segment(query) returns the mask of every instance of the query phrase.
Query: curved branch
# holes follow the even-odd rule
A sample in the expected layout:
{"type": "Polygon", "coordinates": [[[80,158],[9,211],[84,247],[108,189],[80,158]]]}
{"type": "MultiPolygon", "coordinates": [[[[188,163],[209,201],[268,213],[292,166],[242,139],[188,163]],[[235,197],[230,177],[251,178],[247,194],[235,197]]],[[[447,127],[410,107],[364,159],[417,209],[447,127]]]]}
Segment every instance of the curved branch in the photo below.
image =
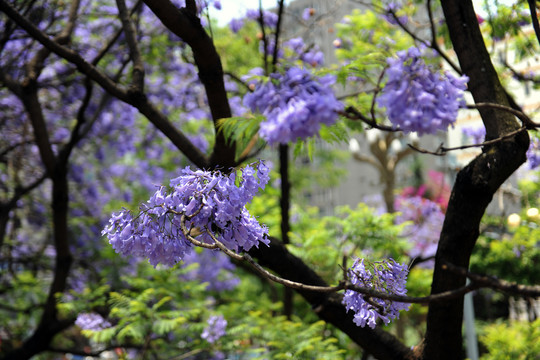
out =
{"type": "Polygon", "coordinates": [[[166,136],[170,139],[175,146],[191,161],[197,166],[201,168],[208,168],[209,162],[204,154],[181,132],[175,127],[172,124],[165,115],[161,112],[144,96],[133,96],[124,88],[115,82],[96,67],[82,58],[79,54],[72,50],[53,41],[14,9],[6,0],[0,0],[0,10],[27,32],[31,36],[51,51],[76,66],[79,71],[87,76],[97,83],[106,91],[118,99],[135,107],[166,136]]]}
{"type": "MultiPolygon", "coordinates": [[[[479,225],[483,215],[495,192],[500,186],[526,159],[525,154],[529,144],[527,131],[522,131],[515,136],[485,147],[483,152],[458,173],[450,199],[437,250],[431,293],[436,294],[465,286],[466,276],[445,271],[443,264],[451,263],[459,267],[468,268],[471,254],[479,233],[479,225]]],[[[442,0],[441,2],[452,42],[462,70],[470,79],[468,87],[476,103],[494,103],[509,107],[507,94],[501,84],[483,40],[471,0],[454,1],[442,0]]],[[[454,359],[456,354],[461,352],[462,336],[463,298],[459,298],[442,304],[434,303],[429,306],[426,335],[422,351],[424,359],[454,359]]],[[[480,107],[479,111],[486,129],[486,140],[498,139],[521,128],[513,113],[489,107],[480,107]]]]}
{"type": "Polygon", "coordinates": [[[136,29],[132,22],[126,5],[124,0],[116,0],[117,6],[122,24],[124,32],[129,49],[131,58],[133,62],[131,91],[133,91],[138,94],[142,94],[144,91],[144,76],[145,72],[136,36],[136,29]]]}
{"type": "MultiPolygon", "coordinates": [[[[196,65],[199,71],[199,77],[205,88],[209,106],[214,124],[216,140],[209,164],[211,168],[218,166],[224,169],[229,169],[235,166],[235,144],[228,144],[222,132],[218,131],[218,120],[231,117],[231,112],[224,83],[222,63],[211,38],[207,34],[193,10],[185,8],[179,9],[168,0],[144,0],[145,3],[168,29],[187,43],[192,49],[196,65]]],[[[186,4],[191,6],[189,0],[186,4]]]]}

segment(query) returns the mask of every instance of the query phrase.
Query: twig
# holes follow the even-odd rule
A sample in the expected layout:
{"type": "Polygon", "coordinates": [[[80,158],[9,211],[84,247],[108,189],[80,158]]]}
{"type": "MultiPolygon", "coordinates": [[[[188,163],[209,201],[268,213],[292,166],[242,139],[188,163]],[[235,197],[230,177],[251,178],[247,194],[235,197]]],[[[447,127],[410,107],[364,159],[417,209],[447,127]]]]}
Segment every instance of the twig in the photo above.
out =
{"type": "Polygon", "coordinates": [[[465,269],[461,268],[449,263],[442,265],[443,269],[446,268],[456,273],[467,276],[471,281],[482,287],[486,287],[502,291],[503,292],[523,296],[536,298],[540,296],[540,286],[536,285],[530,286],[513,283],[490,276],[471,273],[465,269]]]}
{"type": "Polygon", "coordinates": [[[520,119],[524,127],[528,129],[534,129],[540,127],[540,125],[532,121],[526,114],[519,110],[503,105],[495,103],[477,103],[475,104],[466,104],[467,108],[471,109],[490,108],[501,110],[508,112],[512,114],[520,119]]]}
{"type": "Polygon", "coordinates": [[[402,131],[401,129],[379,124],[374,119],[370,119],[358,111],[358,110],[351,106],[349,106],[343,111],[339,111],[338,114],[352,120],[359,120],[367,124],[372,127],[380,130],[393,132],[402,131]]]}
{"type": "Polygon", "coordinates": [[[131,20],[124,0],[116,0],[118,11],[119,9],[119,16],[121,20],[124,32],[132,60],[133,61],[131,90],[139,94],[143,94],[144,88],[144,66],[142,60],[141,55],[136,37],[136,30],[131,20]]]}
{"type": "Polygon", "coordinates": [[[464,145],[461,146],[448,148],[444,147],[442,143],[437,149],[436,151],[430,151],[411,144],[408,144],[409,147],[418,152],[428,154],[439,156],[444,156],[447,152],[451,151],[467,149],[468,148],[481,147],[489,145],[492,145],[505,140],[513,137],[522,132],[527,130],[526,125],[520,128],[505,135],[495,139],[490,140],[480,143],[476,144],[464,145]]]}
{"type": "MultiPolygon", "coordinates": [[[[310,285],[285,279],[270,272],[254,261],[252,257],[248,254],[239,254],[229,249],[221,242],[220,242],[210,230],[206,229],[206,233],[212,238],[215,244],[210,244],[204,243],[193,238],[185,225],[186,216],[182,214],[181,221],[181,229],[185,237],[194,245],[210,249],[214,249],[218,248],[230,257],[238,261],[242,261],[246,262],[262,276],[272,281],[297,290],[330,293],[345,290],[352,290],[367,296],[368,298],[375,298],[399,302],[409,303],[428,304],[433,302],[444,301],[462,296],[467,293],[482,287],[491,288],[505,292],[511,292],[518,295],[533,296],[540,296],[540,287],[530,287],[498,280],[484,276],[467,273],[472,282],[467,285],[453,290],[422,297],[414,297],[384,293],[367,288],[355,285],[346,279],[339,282],[339,284],[334,286],[320,286],[310,285]]],[[[456,267],[451,267],[451,265],[445,265],[443,269],[449,269],[453,271],[461,271],[456,267]]],[[[346,274],[345,268],[343,273],[346,274]]],[[[344,259],[344,267],[346,263],[344,259]]]]}

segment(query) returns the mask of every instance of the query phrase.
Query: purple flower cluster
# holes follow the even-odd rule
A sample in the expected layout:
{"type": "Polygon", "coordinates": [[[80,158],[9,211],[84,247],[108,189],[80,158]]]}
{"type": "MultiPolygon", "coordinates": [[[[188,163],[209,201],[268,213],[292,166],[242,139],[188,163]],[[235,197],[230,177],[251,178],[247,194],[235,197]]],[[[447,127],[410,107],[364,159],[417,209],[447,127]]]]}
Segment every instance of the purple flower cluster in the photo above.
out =
{"type": "Polygon", "coordinates": [[[267,229],[251,216],[245,206],[250,201],[260,188],[264,188],[269,179],[269,169],[261,160],[256,169],[250,165],[242,169],[238,187],[235,171],[228,175],[218,171],[192,170],[188,167],[183,170],[181,176],[171,180],[169,189],[161,186],[148,201],[140,205],[140,213],[136,216],[126,209],[113,214],[102,234],[107,236],[114,250],[120,254],[147,257],[150,263],[155,266],[159,263],[171,266],[180,261],[192,250],[192,245],[182,230],[182,215],[185,215],[185,225],[191,236],[196,237],[198,241],[213,245],[214,241],[209,233],[211,231],[218,241],[233,251],[248,250],[261,242],[268,244],[267,229]]]}
{"type": "MultiPolygon", "coordinates": [[[[356,259],[352,267],[348,270],[349,279],[353,285],[367,288],[384,293],[398,295],[407,295],[406,284],[408,269],[406,265],[402,265],[391,259],[380,262],[376,262],[371,265],[373,272],[365,266],[364,259],[356,259]]],[[[375,328],[377,319],[381,319],[386,325],[392,320],[399,317],[399,310],[409,310],[410,304],[374,298],[370,298],[368,302],[363,295],[352,290],[346,290],[344,294],[343,303],[346,307],[347,311],[351,310],[355,313],[353,322],[358,326],[365,327],[366,323],[371,329],[375,328]]]]}
{"type": "Polygon", "coordinates": [[[433,134],[440,130],[444,130],[449,126],[454,124],[456,120],[458,109],[464,105],[463,92],[466,88],[467,76],[462,76],[458,78],[447,72],[443,74],[432,69],[422,60],[420,50],[412,46],[408,51],[397,52],[398,58],[387,58],[388,67],[387,71],[388,81],[377,100],[379,106],[386,108],[388,117],[394,126],[398,127],[406,133],[417,131],[419,135],[428,134],[433,134]]]}
{"type": "Polygon", "coordinates": [[[97,331],[105,329],[113,326],[100,315],[96,313],[80,313],[77,317],[75,324],[84,330],[88,330],[97,331]]]}
{"type": "Polygon", "coordinates": [[[403,236],[407,237],[412,242],[413,247],[408,254],[411,258],[419,257],[423,258],[427,258],[435,255],[445,216],[438,204],[428,199],[417,196],[411,197],[400,197],[396,199],[395,206],[396,210],[401,214],[396,217],[396,223],[400,224],[406,222],[411,222],[403,229],[403,236]]]}
{"type": "Polygon", "coordinates": [[[309,8],[305,8],[302,13],[302,18],[303,20],[308,21],[311,17],[315,15],[316,12],[314,8],[308,7],[309,8]]]}
{"type": "MultiPolygon", "coordinates": [[[[277,24],[278,20],[278,15],[270,11],[264,10],[262,12],[262,20],[264,25],[269,27],[271,28],[275,28],[277,24]]],[[[246,13],[246,17],[251,20],[260,21],[261,17],[261,12],[257,9],[249,9],[246,13]]]]}
{"type": "Polygon", "coordinates": [[[532,170],[537,168],[540,164],[540,139],[537,137],[531,136],[531,139],[529,148],[526,155],[527,155],[527,160],[528,168],[532,170]]]}
{"type": "Polygon", "coordinates": [[[392,2],[387,5],[387,6],[382,16],[389,23],[393,25],[398,25],[398,23],[402,25],[406,25],[408,21],[408,17],[405,15],[399,16],[395,14],[402,9],[402,4],[396,2],[392,2]]]}
{"type": "Polygon", "coordinates": [[[197,267],[183,276],[182,278],[189,280],[196,280],[199,282],[208,284],[206,289],[210,291],[221,291],[234,289],[240,282],[239,278],[234,276],[233,272],[236,268],[227,255],[220,251],[214,251],[204,250],[200,252],[193,251],[186,255],[184,259],[184,265],[197,264],[197,267]]]}
{"type": "Polygon", "coordinates": [[[212,316],[207,320],[207,327],[202,331],[201,338],[206,340],[210,343],[214,343],[220,338],[225,335],[225,329],[227,325],[227,322],[222,315],[212,316]]]}
{"type": "Polygon", "coordinates": [[[294,58],[286,60],[293,61],[299,58],[304,64],[312,65],[310,66],[314,67],[319,66],[324,64],[324,54],[317,45],[311,46],[307,46],[301,37],[296,37],[298,38],[293,38],[287,41],[283,44],[285,48],[291,49],[293,54],[294,54],[294,58]]]}
{"type": "Polygon", "coordinates": [[[244,105],[253,111],[257,111],[266,116],[266,121],[261,123],[259,132],[260,136],[270,144],[291,142],[299,138],[303,139],[315,135],[319,131],[321,123],[328,125],[334,124],[338,116],[337,112],[343,109],[343,104],[337,100],[330,86],[335,82],[335,77],[328,75],[318,78],[314,76],[306,69],[295,67],[291,67],[283,73],[273,73],[268,81],[256,87],[255,91],[244,96],[244,105]]]}
{"type": "Polygon", "coordinates": [[[478,144],[484,142],[486,133],[485,128],[482,124],[478,126],[465,126],[461,129],[464,136],[469,139],[475,144],[478,144]]]}

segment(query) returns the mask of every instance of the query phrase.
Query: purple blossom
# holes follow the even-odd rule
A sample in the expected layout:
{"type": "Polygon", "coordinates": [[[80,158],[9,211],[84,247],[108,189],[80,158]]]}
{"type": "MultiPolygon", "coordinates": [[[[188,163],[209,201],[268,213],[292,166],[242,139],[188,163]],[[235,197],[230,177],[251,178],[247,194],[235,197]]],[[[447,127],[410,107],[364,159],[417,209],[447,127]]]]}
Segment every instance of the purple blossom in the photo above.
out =
{"type": "Polygon", "coordinates": [[[386,72],[388,76],[388,81],[377,99],[379,106],[386,107],[388,117],[394,126],[398,127],[406,133],[417,131],[419,135],[435,133],[439,130],[444,130],[449,126],[454,124],[456,120],[458,109],[464,105],[463,95],[468,79],[465,75],[457,78],[448,72],[444,74],[435,71],[426,65],[420,56],[420,52],[416,47],[412,47],[407,51],[398,52],[398,58],[388,58],[387,62],[389,66],[386,72]]]}
{"type": "Polygon", "coordinates": [[[214,251],[204,250],[200,252],[194,250],[185,256],[184,261],[184,265],[186,266],[190,264],[199,264],[196,268],[185,275],[185,278],[189,280],[196,280],[207,283],[207,290],[214,291],[221,291],[234,289],[239,284],[240,280],[232,274],[236,267],[230,260],[230,258],[221,251],[214,251]]]}
{"type": "Polygon", "coordinates": [[[113,326],[100,315],[96,313],[82,313],[78,315],[75,324],[83,330],[88,330],[97,331],[105,329],[113,326]]]}
{"type": "MultiPolygon", "coordinates": [[[[262,14],[263,24],[266,26],[273,28],[276,27],[278,20],[278,15],[272,12],[263,9],[262,14]]],[[[260,21],[261,17],[261,13],[259,9],[249,9],[246,13],[246,17],[251,20],[260,21]]]]}
{"type": "MultiPolygon", "coordinates": [[[[406,284],[408,270],[407,266],[397,263],[392,259],[374,263],[370,265],[366,266],[363,259],[356,259],[352,266],[348,271],[349,281],[354,285],[367,288],[384,293],[398,295],[407,295],[406,284]]],[[[377,319],[381,319],[386,325],[394,319],[399,317],[399,310],[408,310],[410,305],[406,303],[398,302],[387,300],[372,298],[367,302],[362,294],[351,290],[346,290],[344,294],[343,301],[347,311],[351,310],[355,313],[353,322],[358,326],[365,327],[366,323],[371,329],[375,328],[377,319]]]]}
{"type": "Polygon", "coordinates": [[[236,33],[244,26],[244,22],[243,19],[232,19],[229,24],[229,26],[232,32],[236,33]]]}
{"type": "Polygon", "coordinates": [[[227,325],[227,322],[222,315],[212,316],[207,320],[207,327],[202,331],[201,338],[206,340],[210,343],[214,343],[220,338],[225,335],[225,329],[227,325]]]}
{"type": "Polygon", "coordinates": [[[396,219],[396,223],[400,224],[406,222],[411,222],[404,229],[402,235],[409,238],[413,245],[413,247],[408,254],[411,258],[419,257],[423,258],[427,258],[435,255],[445,216],[438,204],[430,200],[417,196],[411,197],[400,197],[396,199],[395,205],[396,211],[400,213],[396,219]]]}
{"type": "Polygon", "coordinates": [[[303,20],[308,21],[315,13],[315,9],[313,8],[308,8],[310,7],[303,9],[302,18],[303,20]]]}
{"type": "MultiPolygon", "coordinates": [[[[273,38],[267,38],[266,45],[266,53],[264,50],[264,41],[261,40],[259,43],[259,52],[267,56],[273,56],[275,48],[275,39],[273,38]]],[[[283,58],[284,54],[282,49],[278,46],[277,53],[277,57],[279,58],[283,58]]]]}
{"type": "Polygon", "coordinates": [[[238,187],[235,171],[228,175],[218,171],[213,172],[200,170],[193,171],[187,167],[183,170],[181,176],[171,180],[169,189],[161,186],[148,201],[140,205],[140,213],[135,216],[126,209],[113,214],[102,234],[107,236],[114,250],[120,254],[147,257],[150,263],[155,266],[159,263],[171,266],[184,259],[192,249],[192,245],[182,230],[181,217],[185,215],[185,226],[197,240],[211,244],[215,242],[208,232],[211,230],[216,239],[232,250],[237,251],[242,250],[246,251],[262,242],[268,245],[269,241],[266,237],[268,230],[265,226],[261,226],[255,218],[249,214],[245,206],[261,188],[269,181],[269,169],[261,160],[256,169],[249,165],[242,169],[238,187]]]}
{"type": "Polygon", "coordinates": [[[317,45],[313,46],[306,46],[306,45],[301,37],[296,37],[298,38],[293,38],[287,41],[283,44],[285,48],[290,48],[294,54],[293,58],[287,59],[292,62],[298,58],[303,62],[313,67],[323,65],[324,61],[324,55],[317,45]]]}
{"type": "Polygon", "coordinates": [[[531,137],[530,145],[527,152],[526,157],[527,155],[527,162],[528,168],[532,170],[537,168],[540,164],[540,142],[539,138],[535,137],[531,137]]]}
{"type": "Polygon", "coordinates": [[[388,4],[386,8],[386,12],[382,15],[385,20],[389,23],[393,25],[397,25],[398,23],[402,25],[406,25],[408,21],[408,17],[405,15],[399,16],[398,17],[396,13],[402,8],[401,4],[399,4],[395,2],[392,2],[388,4]]]}
{"type": "Polygon", "coordinates": [[[486,133],[485,128],[482,124],[478,126],[463,126],[461,130],[464,136],[470,139],[474,144],[478,144],[483,142],[485,138],[486,133]]]}
{"type": "Polygon", "coordinates": [[[333,76],[329,75],[318,78],[312,75],[308,70],[292,66],[283,73],[275,73],[271,75],[269,80],[256,88],[254,92],[247,94],[244,98],[244,105],[253,111],[257,111],[266,116],[266,121],[261,123],[259,133],[269,144],[293,142],[298,138],[303,139],[314,135],[320,130],[320,124],[332,125],[337,120],[337,112],[343,108],[343,104],[337,100],[331,88],[335,80],[333,76]]]}

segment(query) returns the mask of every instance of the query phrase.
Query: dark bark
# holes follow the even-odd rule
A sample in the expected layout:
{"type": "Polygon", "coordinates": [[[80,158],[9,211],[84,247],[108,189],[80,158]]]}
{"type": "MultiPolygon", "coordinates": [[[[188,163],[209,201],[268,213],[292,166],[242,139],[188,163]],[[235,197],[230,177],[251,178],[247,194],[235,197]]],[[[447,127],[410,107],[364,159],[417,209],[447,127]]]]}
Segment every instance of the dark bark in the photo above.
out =
{"type": "Polygon", "coordinates": [[[52,200],[51,204],[53,227],[53,237],[56,254],[53,279],[50,285],[48,295],[41,318],[33,334],[20,347],[5,355],[4,360],[26,360],[47,349],[54,336],[71,325],[74,320],[62,320],[58,318],[57,303],[56,295],[66,289],[67,280],[72,262],[72,256],[69,249],[68,230],[68,197],[69,193],[67,175],[67,155],[56,157],[52,150],[37,94],[37,87],[34,82],[30,80],[23,87],[21,98],[34,130],[34,134],[39,150],[41,158],[47,171],[47,175],[52,181],[52,200]]]}
{"type": "MultiPolygon", "coordinates": [[[[411,350],[403,344],[395,337],[389,333],[377,328],[373,330],[369,328],[362,328],[355,325],[353,321],[353,312],[347,312],[341,301],[343,295],[336,293],[325,293],[300,290],[296,291],[312,306],[314,312],[323,320],[333,325],[348,335],[353,341],[378,359],[407,359],[412,356],[411,350]]],[[[249,253],[258,260],[261,265],[269,268],[282,277],[291,280],[311,285],[324,286],[329,286],[323,279],[300,259],[290,253],[282,243],[272,237],[270,247],[263,246],[259,249],[252,249],[249,253]]]]}
{"type": "MultiPolygon", "coordinates": [[[[280,199],[281,217],[281,235],[283,244],[289,244],[290,218],[290,187],[291,185],[289,179],[289,146],[286,144],[280,144],[279,149],[280,170],[281,184],[281,195],[280,199]]],[[[285,287],[283,295],[283,314],[290,320],[293,310],[293,294],[292,289],[285,287]]]]}
{"type": "MultiPolygon", "coordinates": [[[[222,132],[217,130],[217,123],[219,119],[231,117],[231,111],[225,89],[222,64],[213,42],[204,29],[195,13],[188,8],[178,9],[169,1],[157,0],[145,0],[144,2],[169,30],[184,40],[192,49],[196,65],[199,71],[199,77],[204,86],[213,120],[216,128],[215,144],[210,160],[210,168],[220,167],[226,170],[236,165],[235,160],[235,145],[227,143],[222,132]]],[[[190,1],[185,2],[189,5],[190,1]]]]}
{"type": "MultiPolygon", "coordinates": [[[[458,288],[465,285],[465,276],[442,269],[444,264],[448,263],[468,269],[470,256],[479,233],[479,224],[487,206],[498,188],[526,159],[525,154],[528,147],[528,135],[523,132],[514,137],[484,148],[482,153],[458,173],[449,203],[438,247],[431,293],[434,294],[458,288]]],[[[484,44],[471,0],[464,1],[442,1],[443,9],[454,47],[464,74],[470,77],[469,88],[476,102],[488,102],[508,105],[506,94],[500,82],[484,44]]],[[[462,331],[463,297],[442,304],[434,303],[429,306],[426,335],[423,346],[422,359],[455,359],[461,357],[462,347],[462,331]]],[[[504,112],[486,108],[479,110],[486,129],[488,139],[496,138],[519,128],[519,124],[512,115],[504,112]]]]}

